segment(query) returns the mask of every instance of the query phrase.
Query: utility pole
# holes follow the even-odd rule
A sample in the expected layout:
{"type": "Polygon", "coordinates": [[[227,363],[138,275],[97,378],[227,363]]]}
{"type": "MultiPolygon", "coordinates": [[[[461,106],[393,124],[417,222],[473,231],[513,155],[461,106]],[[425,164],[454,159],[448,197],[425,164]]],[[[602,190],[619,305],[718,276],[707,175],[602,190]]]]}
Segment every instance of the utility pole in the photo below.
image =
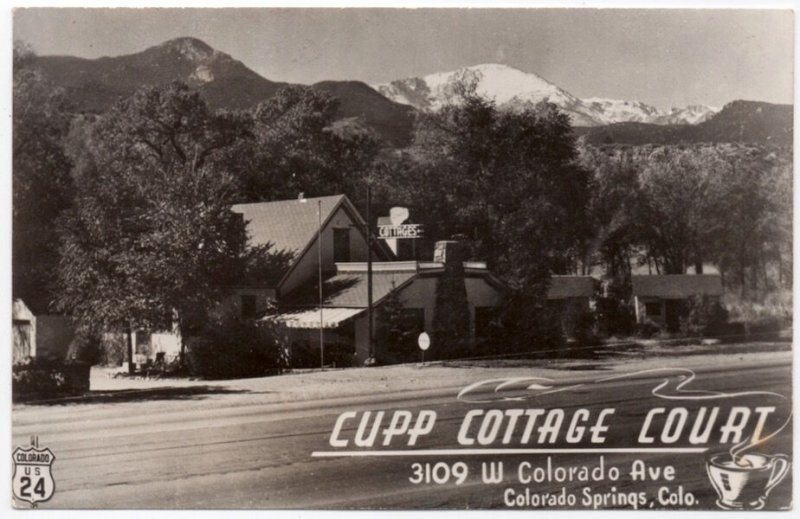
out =
{"type": "Polygon", "coordinates": [[[374,362],[375,353],[374,344],[373,303],[373,287],[372,264],[372,246],[373,242],[371,228],[371,179],[367,180],[367,204],[366,211],[367,243],[368,247],[367,260],[367,275],[368,307],[367,311],[368,325],[368,349],[369,351],[368,362],[374,362]]]}
{"type": "Polygon", "coordinates": [[[318,257],[318,275],[319,297],[319,309],[320,313],[319,332],[320,353],[321,365],[321,370],[324,370],[324,333],[323,329],[324,325],[323,310],[323,298],[322,275],[322,239],[321,200],[318,200],[318,235],[317,239],[318,257]]]}

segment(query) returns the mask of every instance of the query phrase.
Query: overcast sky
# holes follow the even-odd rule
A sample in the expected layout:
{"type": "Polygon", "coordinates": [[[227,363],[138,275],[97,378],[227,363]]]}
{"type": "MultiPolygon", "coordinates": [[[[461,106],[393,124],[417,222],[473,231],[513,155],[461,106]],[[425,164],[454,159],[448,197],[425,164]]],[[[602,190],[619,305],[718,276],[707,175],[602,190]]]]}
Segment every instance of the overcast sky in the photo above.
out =
{"type": "Polygon", "coordinates": [[[14,37],[30,43],[37,53],[71,55],[91,58],[133,53],[178,36],[194,36],[241,61],[268,79],[309,84],[324,79],[354,79],[375,83],[484,63],[501,63],[538,74],[579,97],[605,97],[643,101],[663,108],[699,103],[720,106],[736,98],[791,104],[793,88],[793,14],[789,11],[699,10],[494,10],[478,9],[416,10],[379,9],[359,10],[259,10],[145,9],[141,10],[29,9],[14,12],[14,37]]]}

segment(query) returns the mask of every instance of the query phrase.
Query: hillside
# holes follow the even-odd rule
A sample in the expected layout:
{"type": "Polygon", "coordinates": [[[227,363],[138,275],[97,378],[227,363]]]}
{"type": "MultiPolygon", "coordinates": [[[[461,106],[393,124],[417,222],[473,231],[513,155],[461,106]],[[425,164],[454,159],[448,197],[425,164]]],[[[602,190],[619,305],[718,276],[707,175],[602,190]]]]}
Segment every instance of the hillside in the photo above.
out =
{"type": "Polygon", "coordinates": [[[587,143],[596,145],[613,143],[634,145],[647,144],[673,144],[697,142],[741,142],[790,146],[793,139],[793,106],[738,100],[725,105],[721,111],[699,124],[661,125],[631,122],[613,124],[605,126],[575,128],[576,134],[583,137],[587,143]]]}
{"type": "Polygon", "coordinates": [[[312,88],[326,92],[339,99],[340,104],[338,114],[340,118],[358,117],[380,132],[385,140],[397,146],[405,146],[410,142],[413,130],[415,110],[411,107],[392,102],[387,102],[386,98],[363,82],[353,81],[323,81],[312,85],[312,88]]]}
{"type": "MultiPolygon", "coordinates": [[[[270,97],[288,83],[267,80],[229,55],[214,49],[200,40],[188,37],[171,40],[138,53],[123,56],[86,59],[68,56],[45,56],[37,58],[38,65],[53,83],[65,89],[69,99],[78,111],[96,113],[106,110],[117,100],[128,96],[141,88],[163,84],[176,80],[183,81],[202,95],[212,108],[247,109],[270,97]]],[[[342,119],[358,117],[370,126],[387,142],[395,147],[408,143],[413,123],[413,110],[388,100],[363,83],[348,81],[338,82],[330,81],[311,86],[338,96],[341,103],[339,115],[342,119]]]]}
{"type": "MultiPolygon", "coordinates": [[[[411,141],[415,115],[418,110],[435,110],[451,101],[454,87],[461,81],[474,83],[478,93],[494,100],[501,106],[511,109],[542,101],[555,103],[570,116],[578,134],[590,143],[659,144],[690,142],[747,142],[786,145],[792,143],[792,106],[749,101],[733,101],[719,111],[701,104],[664,111],[642,102],[599,98],[581,99],[537,75],[500,64],[485,64],[457,70],[398,80],[372,87],[359,81],[323,81],[310,86],[335,96],[340,102],[338,117],[341,121],[359,120],[372,129],[391,147],[403,147],[411,141]]],[[[199,39],[186,37],[174,39],[131,55],[88,59],[66,56],[46,56],[37,58],[38,65],[54,84],[64,88],[70,101],[78,111],[96,113],[106,110],[118,99],[129,96],[138,89],[180,80],[197,90],[213,108],[247,109],[270,97],[287,84],[266,79],[229,55],[214,49],[199,39]]]]}

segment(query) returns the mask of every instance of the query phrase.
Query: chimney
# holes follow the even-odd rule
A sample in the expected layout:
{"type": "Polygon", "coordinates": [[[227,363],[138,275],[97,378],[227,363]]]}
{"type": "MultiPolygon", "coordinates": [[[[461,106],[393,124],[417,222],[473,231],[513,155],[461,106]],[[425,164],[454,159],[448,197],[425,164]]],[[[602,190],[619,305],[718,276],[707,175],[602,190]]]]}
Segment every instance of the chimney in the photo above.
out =
{"type": "Polygon", "coordinates": [[[433,261],[446,264],[451,263],[459,263],[464,262],[467,258],[465,247],[461,242],[453,240],[447,240],[443,241],[436,241],[434,250],[433,261]]]}

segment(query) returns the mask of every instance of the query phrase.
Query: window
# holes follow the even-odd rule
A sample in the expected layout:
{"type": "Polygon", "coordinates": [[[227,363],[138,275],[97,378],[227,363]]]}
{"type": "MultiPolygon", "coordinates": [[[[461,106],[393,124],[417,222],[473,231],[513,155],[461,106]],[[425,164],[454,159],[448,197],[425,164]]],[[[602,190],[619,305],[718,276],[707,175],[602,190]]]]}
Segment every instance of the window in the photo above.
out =
{"type": "Polygon", "coordinates": [[[333,250],[334,258],[334,262],[350,262],[350,232],[349,228],[333,228],[334,252],[333,250]]]}
{"type": "Polygon", "coordinates": [[[482,338],[491,337],[491,330],[492,322],[497,316],[498,310],[494,307],[475,307],[475,336],[482,338]]]}
{"type": "Polygon", "coordinates": [[[241,295],[241,316],[244,318],[255,318],[257,314],[256,295],[241,295]]]}
{"type": "Polygon", "coordinates": [[[647,316],[653,316],[660,317],[662,313],[662,306],[660,302],[646,302],[645,305],[645,312],[647,316]]]}

